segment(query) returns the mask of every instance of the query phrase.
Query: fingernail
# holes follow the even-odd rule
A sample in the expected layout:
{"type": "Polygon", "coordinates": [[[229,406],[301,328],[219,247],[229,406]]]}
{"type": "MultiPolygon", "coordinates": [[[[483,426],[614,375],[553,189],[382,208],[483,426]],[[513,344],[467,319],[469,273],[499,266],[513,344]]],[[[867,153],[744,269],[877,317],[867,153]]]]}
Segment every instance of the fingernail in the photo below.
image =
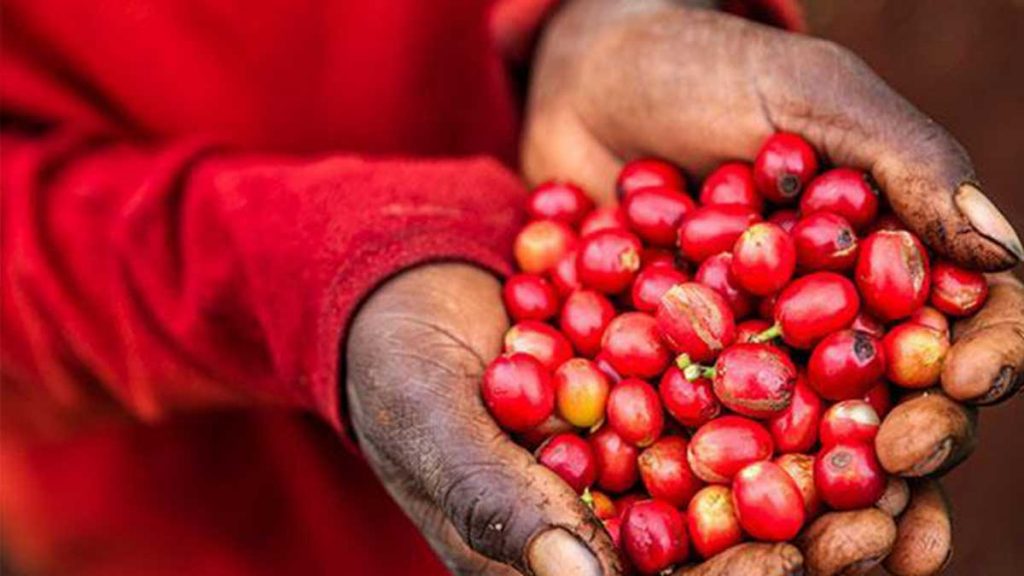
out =
{"type": "Polygon", "coordinates": [[[1024,259],[1024,249],[1018,236],[1012,226],[999,210],[978,187],[969,183],[963,183],[958,189],[954,197],[955,202],[961,213],[965,216],[976,231],[987,238],[997,243],[1017,257],[1018,260],[1024,259]]]}
{"type": "Polygon", "coordinates": [[[535,537],[528,550],[527,559],[530,568],[536,576],[601,576],[602,572],[600,565],[596,557],[580,539],[564,529],[560,528],[552,528],[535,537]]]}

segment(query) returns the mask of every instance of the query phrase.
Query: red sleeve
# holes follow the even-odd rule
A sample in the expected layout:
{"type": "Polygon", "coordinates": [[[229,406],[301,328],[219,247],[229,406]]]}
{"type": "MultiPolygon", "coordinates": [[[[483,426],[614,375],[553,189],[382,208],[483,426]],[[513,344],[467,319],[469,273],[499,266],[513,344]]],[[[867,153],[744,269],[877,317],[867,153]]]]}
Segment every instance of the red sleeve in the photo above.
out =
{"type": "Polygon", "coordinates": [[[522,191],[516,177],[493,161],[477,159],[445,161],[370,160],[340,155],[309,159],[229,153],[196,143],[179,142],[153,148],[68,135],[37,138],[8,132],[2,135],[2,339],[3,381],[23,395],[41,396],[66,409],[75,409],[101,392],[143,419],[155,419],[169,411],[203,406],[253,404],[289,406],[316,412],[340,430],[338,358],[348,322],[360,301],[390,274],[421,262],[445,259],[465,260],[499,272],[506,271],[513,234],[521,223],[522,191]]]}

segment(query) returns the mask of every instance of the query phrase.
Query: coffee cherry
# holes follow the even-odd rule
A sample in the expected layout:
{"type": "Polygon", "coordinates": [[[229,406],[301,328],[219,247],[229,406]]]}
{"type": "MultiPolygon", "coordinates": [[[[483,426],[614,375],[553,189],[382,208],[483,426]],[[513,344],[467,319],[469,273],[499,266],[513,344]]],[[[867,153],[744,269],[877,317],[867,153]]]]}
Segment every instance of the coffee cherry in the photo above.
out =
{"type": "Polygon", "coordinates": [[[858,251],[857,237],[851,225],[840,216],[829,212],[817,212],[801,219],[793,229],[793,235],[799,267],[803,270],[814,271],[820,270],[841,271],[852,269],[856,262],[858,251]]]}
{"type": "Polygon", "coordinates": [[[642,482],[650,496],[657,500],[664,501],[676,507],[685,507],[690,500],[703,484],[693,473],[687,461],[687,441],[680,436],[665,436],[641,452],[638,461],[638,465],[642,482]]]}
{"type": "Polygon", "coordinates": [[[815,346],[807,365],[808,381],[815,391],[825,399],[834,401],[861,398],[873,387],[878,379],[884,374],[886,362],[880,340],[866,333],[853,330],[842,330],[828,335],[815,346]]]}
{"type": "Polygon", "coordinates": [[[828,409],[822,419],[820,429],[820,437],[822,446],[826,447],[840,443],[864,443],[872,446],[880,424],[880,418],[871,405],[863,400],[847,400],[837,403],[828,409]]]}
{"type": "Polygon", "coordinates": [[[657,246],[670,247],[675,245],[679,225],[684,215],[697,206],[689,196],[673,188],[655,187],[640,189],[630,194],[623,202],[623,210],[631,230],[642,239],[650,244],[657,246]]]}
{"type": "Polygon", "coordinates": [[[948,337],[928,327],[908,322],[896,326],[889,331],[883,340],[883,347],[887,361],[886,376],[892,383],[906,388],[923,389],[938,383],[941,374],[943,362],[950,346],[948,337]]]}
{"type": "Polygon", "coordinates": [[[863,400],[869,404],[873,408],[880,419],[884,419],[892,407],[892,402],[890,389],[888,384],[884,382],[879,382],[864,395],[863,400]]]}
{"type": "Polygon", "coordinates": [[[574,249],[578,238],[571,228],[563,223],[547,220],[538,220],[530,223],[519,232],[514,243],[514,253],[517,264],[522,271],[531,274],[544,274],[553,268],[564,255],[574,249]]]}
{"type": "Polygon", "coordinates": [[[679,246],[682,253],[689,261],[700,263],[714,255],[731,250],[736,241],[747,228],[762,220],[757,213],[742,205],[711,205],[702,206],[690,211],[684,216],[679,229],[679,246]]]}
{"type": "Polygon", "coordinates": [[[711,380],[705,378],[687,379],[681,370],[675,367],[671,367],[664,373],[659,385],[659,392],[664,406],[669,415],[685,426],[696,428],[706,423],[717,416],[722,409],[712,390],[711,380]]]}
{"type": "Polygon", "coordinates": [[[729,305],[735,317],[740,318],[748,315],[753,308],[753,297],[742,288],[736,280],[731,268],[733,259],[732,253],[724,252],[708,258],[700,265],[694,277],[694,281],[713,289],[721,295],[729,305]]]}
{"type": "Polygon", "coordinates": [[[849,329],[866,333],[880,340],[885,335],[885,328],[883,324],[864,310],[861,310],[851,324],[849,329]]]}
{"type": "Polygon", "coordinates": [[[664,266],[676,269],[681,273],[684,273],[676,267],[677,263],[677,253],[673,250],[665,248],[647,247],[641,253],[641,270],[651,267],[660,266],[664,266]]]}
{"type": "Polygon", "coordinates": [[[650,445],[661,435],[664,425],[662,408],[658,394],[647,382],[633,378],[627,378],[614,386],[609,396],[607,406],[607,415],[608,425],[625,441],[641,448],[650,445]]]}
{"type": "Polygon", "coordinates": [[[671,164],[662,160],[651,158],[642,158],[628,162],[620,172],[616,184],[616,190],[620,198],[625,200],[634,192],[642,189],[654,187],[664,187],[682,191],[686,190],[686,181],[680,170],[671,164]]]}
{"type": "Polygon", "coordinates": [[[505,334],[504,343],[504,350],[505,354],[524,353],[532,356],[539,361],[548,372],[553,371],[572,356],[572,349],[570,343],[563,334],[549,325],[536,321],[525,321],[515,325],[505,334]]]}
{"type": "Polygon", "coordinates": [[[750,164],[742,162],[728,162],[719,166],[704,180],[700,194],[700,204],[705,205],[742,205],[757,213],[762,213],[764,206],[763,199],[756,190],[753,175],[753,170],[750,164]]]}
{"type": "Polygon", "coordinates": [[[809,387],[804,377],[799,376],[793,391],[793,396],[788,408],[767,423],[778,452],[784,453],[809,451],[817,442],[819,425],[824,409],[821,398],[809,387]]]}
{"type": "Polygon", "coordinates": [[[602,230],[608,230],[612,229],[625,231],[628,230],[628,224],[624,213],[619,206],[602,206],[589,213],[580,224],[579,233],[580,237],[584,237],[595,233],[602,230]]]}
{"type": "Polygon", "coordinates": [[[757,343],[761,334],[773,326],[768,322],[760,319],[750,319],[736,324],[736,343],[757,343]]]}
{"type": "Polygon", "coordinates": [[[760,299],[757,305],[757,314],[759,318],[770,321],[774,321],[775,308],[778,298],[778,294],[774,294],[760,299]]]}
{"type": "Polygon", "coordinates": [[[794,133],[778,132],[769,137],[762,146],[754,162],[754,178],[758,189],[762,196],[770,201],[781,204],[794,202],[802,190],[812,179],[818,168],[817,158],[814,150],[804,139],[794,133]]]}
{"type": "Polygon", "coordinates": [[[588,489],[582,494],[581,499],[594,513],[596,517],[602,520],[606,520],[619,517],[618,511],[611,497],[600,491],[588,489]]]}
{"type": "Polygon", "coordinates": [[[547,320],[558,312],[559,300],[554,288],[548,281],[539,276],[527,274],[512,275],[505,283],[502,292],[505,307],[514,320],[547,320]]]}
{"type": "Polygon", "coordinates": [[[678,511],[667,503],[655,500],[646,500],[635,503],[630,507],[622,521],[621,532],[622,545],[629,559],[639,572],[645,574],[655,574],[685,560],[688,554],[688,543],[684,519],[678,511]]]}
{"type": "Polygon", "coordinates": [[[712,380],[715,394],[725,407],[741,415],[756,418],[769,418],[781,414],[790,404],[797,375],[796,368],[786,353],[778,348],[764,344],[734,344],[723,351],[717,359],[712,380]]]}
{"type": "Polygon", "coordinates": [[[864,230],[877,216],[879,205],[879,193],[871,177],[866,173],[850,168],[836,168],[822,174],[811,181],[800,200],[800,209],[803,214],[810,215],[819,212],[830,212],[843,217],[857,230],[864,230]]]}
{"type": "Polygon", "coordinates": [[[554,412],[555,398],[552,382],[549,375],[539,361],[529,355],[520,352],[498,357],[492,361],[485,372],[481,387],[483,399],[488,409],[499,425],[508,430],[516,432],[524,432],[544,422],[554,412]]]}
{"type": "Polygon", "coordinates": [[[570,433],[564,433],[553,437],[538,450],[537,459],[540,463],[554,472],[568,484],[575,491],[581,494],[595,481],[597,474],[597,468],[595,458],[589,444],[578,436],[570,433]]]}
{"type": "Polygon", "coordinates": [[[775,211],[768,216],[767,221],[777,225],[787,233],[791,235],[800,219],[800,215],[798,211],[789,209],[781,209],[775,211]]]}
{"type": "Polygon", "coordinates": [[[882,496],[886,486],[887,479],[871,445],[862,443],[839,443],[826,448],[818,455],[815,464],[815,483],[822,499],[831,507],[837,510],[849,510],[870,507],[882,496]]]}
{"type": "Polygon", "coordinates": [[[855,272],[856,282],[867,309],[880,320],[888,322],[910,316],[925,303],[929,292],[930,280],[928,259],[923,246],[916,236],[906,231],[880,231],[872,234],[863,241],[855,272]]]}
{"type": "Polygon", "coordinates": [[[774,316],[778,330],[787,344],[797,348],[808,349],[827,335],[849,326],[858,313],[860,302],[857,291],[852,282],[840,275],[830,272],[816,272],[797,279],[787,286],[779,295],[774,308],[774,316]]]}
{"type": "Polygon", "coordinates": [[[686,518],[690,540],[697,553],[704,558],[709,558],[741,542],[743,535],[733,504],[732,492],[727,486],[711,485],[703,488],[692,498],[687,509],[686,518]]]}
{"type": "Polygon", "coordinates": [[[773,445],[771,436],[765,428],[755,421],[740,416],[726,415],[710,421],[699,428],[692,437],[688,449],[688,458],[691,468],[698,477],[709,483],[728,484],[739,470],[753,462],[770,459],[773,452],[773,445]]]}
{"type": "Polygon", "coordinates": [[[667,343],[673,350],[687,354],[692,361],[703,362],[710,360],[735,339],[735,328],[733,314],[725,299],[715,291],[703,285],[694,283],[686,283],[673,286],[662,298],[656,314],[657,323],[667,343]]]}
{"type": "Polygon", "coordinates": [[[600,355],[621,375],[625,377],[634,376],[644,378],[649,378],[659,375],[668,365],[671,360],[670,354],[661,337],[657,322],[653,316],[639,312],[626,312],[614,318],[603,333],[600,355]]]}
{"type": "Polygon", "coordinates": [[[950,335],[950,327],[948,318],[941,312],[930,306],[922,306],[907,319],[907,322],[921,325],[932,329],[938,332],[948,339],[950,335]]]}
{"type": "Polygon", "coordinates": [[[944,261],[940,261],[933,264],[931,280],[932,285],[930,301],[934,307],[951,316],[958,317],[970,316],[979,310],[987,298],[988,294],[988,283],[982,273],[965,269],[944,261]]]}
{"type": "Polygon", "coordinates": [[[631,233],[621,230],[608,229],[586,235],[581,242],[577,259],[577,271],[580,282],[587,288],[608,294],[618,293],[628,288],[639,270],[642,245],[639,239],[631,233]]]}
{"type": "Polygon", "coordinates": [[[750,293],[761,296],[765,296],[775,293],[788,283],[794,273],[796,265],[796,253],[793,239],[777,225],[762,221],[751,226],[739,237],[733,247],[731,268],[733,276],[740,286],[750,293]]]}
{"type": "Polygon", "coordinates": [[[805,506],[803,498],[793,479],[778,465],[769,461],[763,461],[750,464],[737,473],[732,485],[734,504],[741,527],[755,539],[768,542],[781,542],[793,539],[799,532],[805,520],[805,506]]]}
{"type": "Polygon", "coordinates": [[[815,457],[807,454],[790,453],[779,456],[774,462],[787,473],[799,490],[804,504],[805,515],[808,520],[817,515],[821,509],[821,502],[814,480],[814,469],[815,457]]]}
{"type": "Polygon", "coordinates": [[[604,296],[596,292],[588,290],[579,290],[569,295],[564,302],[558,322],[562,332],[568,338],[579,354],[589,357],[596,356],[600,349],[602,336],[606,328],[615,316],[615,310],[611,302],[604,296]]]}
{"type": "Polygon", "coordinates": [[[621,517],[612,517],[614,518],[602,519],[602,524],[605,530],[608,534],[614,545],[615,549],[619,551],[620,557],[620,561],[625,564],[628,561],[622,553],[621,530],[621,517]]]}
{"type": "Polygon", "coordinates": [[[551,281],[560,296],[564,297],[577,290],[581,289],[582,286],[578,279],[577,266],[577,250],[573,250],[562,256],[550,271],[551,281]]]}
{"type": "Polygon", "coordinates": [[[630,507],[634,504],[648,499],[645,494],[636,493],[632,493],[620,497],[615,501],[618,514],[620,519],[624,518],[630,507]]]}
{"type": "Polygon", "coordinates": [[[559,221],[572,226],[579,224],[588,212],[593,209],[594,203],[579,186],[566,182],[549,181],[541,184],[533,190],[528,201],[527,210],[532,220],[541,220],[545,219],[559,221]]]}
{"type": "MultiPolygon", "coordinates": [[[[638,450],[631,444],[627,442],[610,427],[606,425],[590,436],[589,441],[597,463],[598,474],[596,482],[603,489],[613,493],[620,493],[630,489],[636,482],[638,478],[638,470],[637,466],[638,450]]],[[[617,504],[617,509],[622,507],[617,504]]]]}
{"type": "Polygon", "coordinates": [[[555,389],[557,414],[574,426],[582,428],[590,428],[598,424],[603,420],[611,384],[606,376],[591,361],[581,358],[573,358],[562,364],[554,373],[553,382],[555,389]]]}
{"type": "Polygon", "coordinates": [[[655,312],[663,295],[674,285],[684,283],[689,280],[686,274],[669,265],[657,264],[645,266],[634,281],[631,291],[631,299],[634,308],[639,311],[651,313],[655,312]]]}

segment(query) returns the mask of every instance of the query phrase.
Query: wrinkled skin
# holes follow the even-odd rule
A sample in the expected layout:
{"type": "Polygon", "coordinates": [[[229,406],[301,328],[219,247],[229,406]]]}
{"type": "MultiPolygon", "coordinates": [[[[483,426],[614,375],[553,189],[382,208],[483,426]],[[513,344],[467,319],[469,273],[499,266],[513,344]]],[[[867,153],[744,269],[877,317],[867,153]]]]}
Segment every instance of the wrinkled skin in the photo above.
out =
{"type": "MultiPolygon", "coordinates": [[[[536,56],[522,152],[524,177],[531,185],[555,176],[580,182],[600,202],[611,202],[616,172],[626,159],[654,153],[702,175],[723,159],[752,158],[762,140],[775,129],[802,133],[832,162],[870,169],[899,215],[939,253],[955,261],[991,271],[1012,267],[1021,255],[1020,242],[996,209],[985,200],[965,152],[949,135],[889,89],[859,59],[833,44],[762,27],[733,17],[661,1],[579,0],[567,3],[548,25],[536,56]]],[[[508,321],[502,309],[499,280],[488,273],[465,264],[433,264],[407,271],[376,290],[355,319],[346,348],[347,409],[370,466],[456,574],[620,574],[621,567],[608,537],[570,488],[509,439],[489,417],[479,397],[478,382],[487,362],[498,354],[508,321]]],[[[794,545],[741,544],[701,565],[683,567],[679,573],[705,576],[861,572],[893,551],[886,566],[896,574],[926,573],[941,566],[951,551],[950,517],[936,482],[915,485],[907,512],[895,524],[871,511],[819,517],[794,545]]],[[[991,298],[978,317],[959,324],[943,377],[944,396],[972,404],[991,404],[1009,397],[1019,386],[1024,355],[1024,291],[1016,278],[998,274],[991,298]]],[[[900,439],[921,423],[951,417],[950,434],[973,436],[969,410],[950,400],[940,414],[924,413],[937,405],[935,401],[909,402],[886,420],[887,438],[900,439]]],[[[920,474],[944,470],[967,455],[961,450],[947,450],[948,434],[914,452],[885,444],[881,433],[879,449],[897,455],[894,472],[920,474]]],[[[973,444],[966,437],[956,436],[958,449],[973,444]]]]}

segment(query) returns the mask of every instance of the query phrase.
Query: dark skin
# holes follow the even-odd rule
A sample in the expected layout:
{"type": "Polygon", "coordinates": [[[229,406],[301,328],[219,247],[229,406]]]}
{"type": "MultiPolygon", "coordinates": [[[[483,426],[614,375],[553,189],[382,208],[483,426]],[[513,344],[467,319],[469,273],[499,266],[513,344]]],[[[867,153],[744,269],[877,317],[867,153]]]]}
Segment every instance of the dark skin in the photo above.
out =
{"type": "MultiPolygon", "coordinates": [[[[564,6],[547,28],[536,55],[522,151],[524,177],[530,185],[554,177],[579,181],[601,202],[611,202],[615,175],[625,160],[642,155],[662,156],[699,175],[725,159],[752,158],[762,140],[777,129],[797,132],[808,138],[830,163],[860,167],[873,173],[895,210],[939,254],[992,272],[1015,266],[1021,255],[1020,243],[1009,224],[984,196],[965,153],[952,137],[887,87],[858,59],[834,44],[771,29],[711,11],[661,1],[577,0],[564,6]]],[[[606,533],[568,486],[510,440],[488,416],[477,390],[486,363],[499,353],[508,322],[501,304],[499,279],[466,263],[425,265],[401,274],[379,289],[356,316],[346,351],[348,407],[362,450],[390,493],[416,523],[442,559],[456,574],[620,574],[619,560],[606,533]]],[[[885,421],[877,449],[891,472],[916,477],[941,473],[965,457],[973,445],[974,405],[1006,400],[1019,387],[1024,351],[1024,288],[1010,275],[997,275],[991,299],[979,316],[956,327],[940,390],[909,401],[885,421]]],[[[884,560],[894,574],[929,574],[942,567],[952,550],[948,509],[937,482],[915,479],[907,512],[895,520],[880,511],[826,514],[807,528],[796,544],[742,544],[701,565],[684,567],[677,573],[699,575],[751,574],[755,575],[860,573],[884,560]]]]}

